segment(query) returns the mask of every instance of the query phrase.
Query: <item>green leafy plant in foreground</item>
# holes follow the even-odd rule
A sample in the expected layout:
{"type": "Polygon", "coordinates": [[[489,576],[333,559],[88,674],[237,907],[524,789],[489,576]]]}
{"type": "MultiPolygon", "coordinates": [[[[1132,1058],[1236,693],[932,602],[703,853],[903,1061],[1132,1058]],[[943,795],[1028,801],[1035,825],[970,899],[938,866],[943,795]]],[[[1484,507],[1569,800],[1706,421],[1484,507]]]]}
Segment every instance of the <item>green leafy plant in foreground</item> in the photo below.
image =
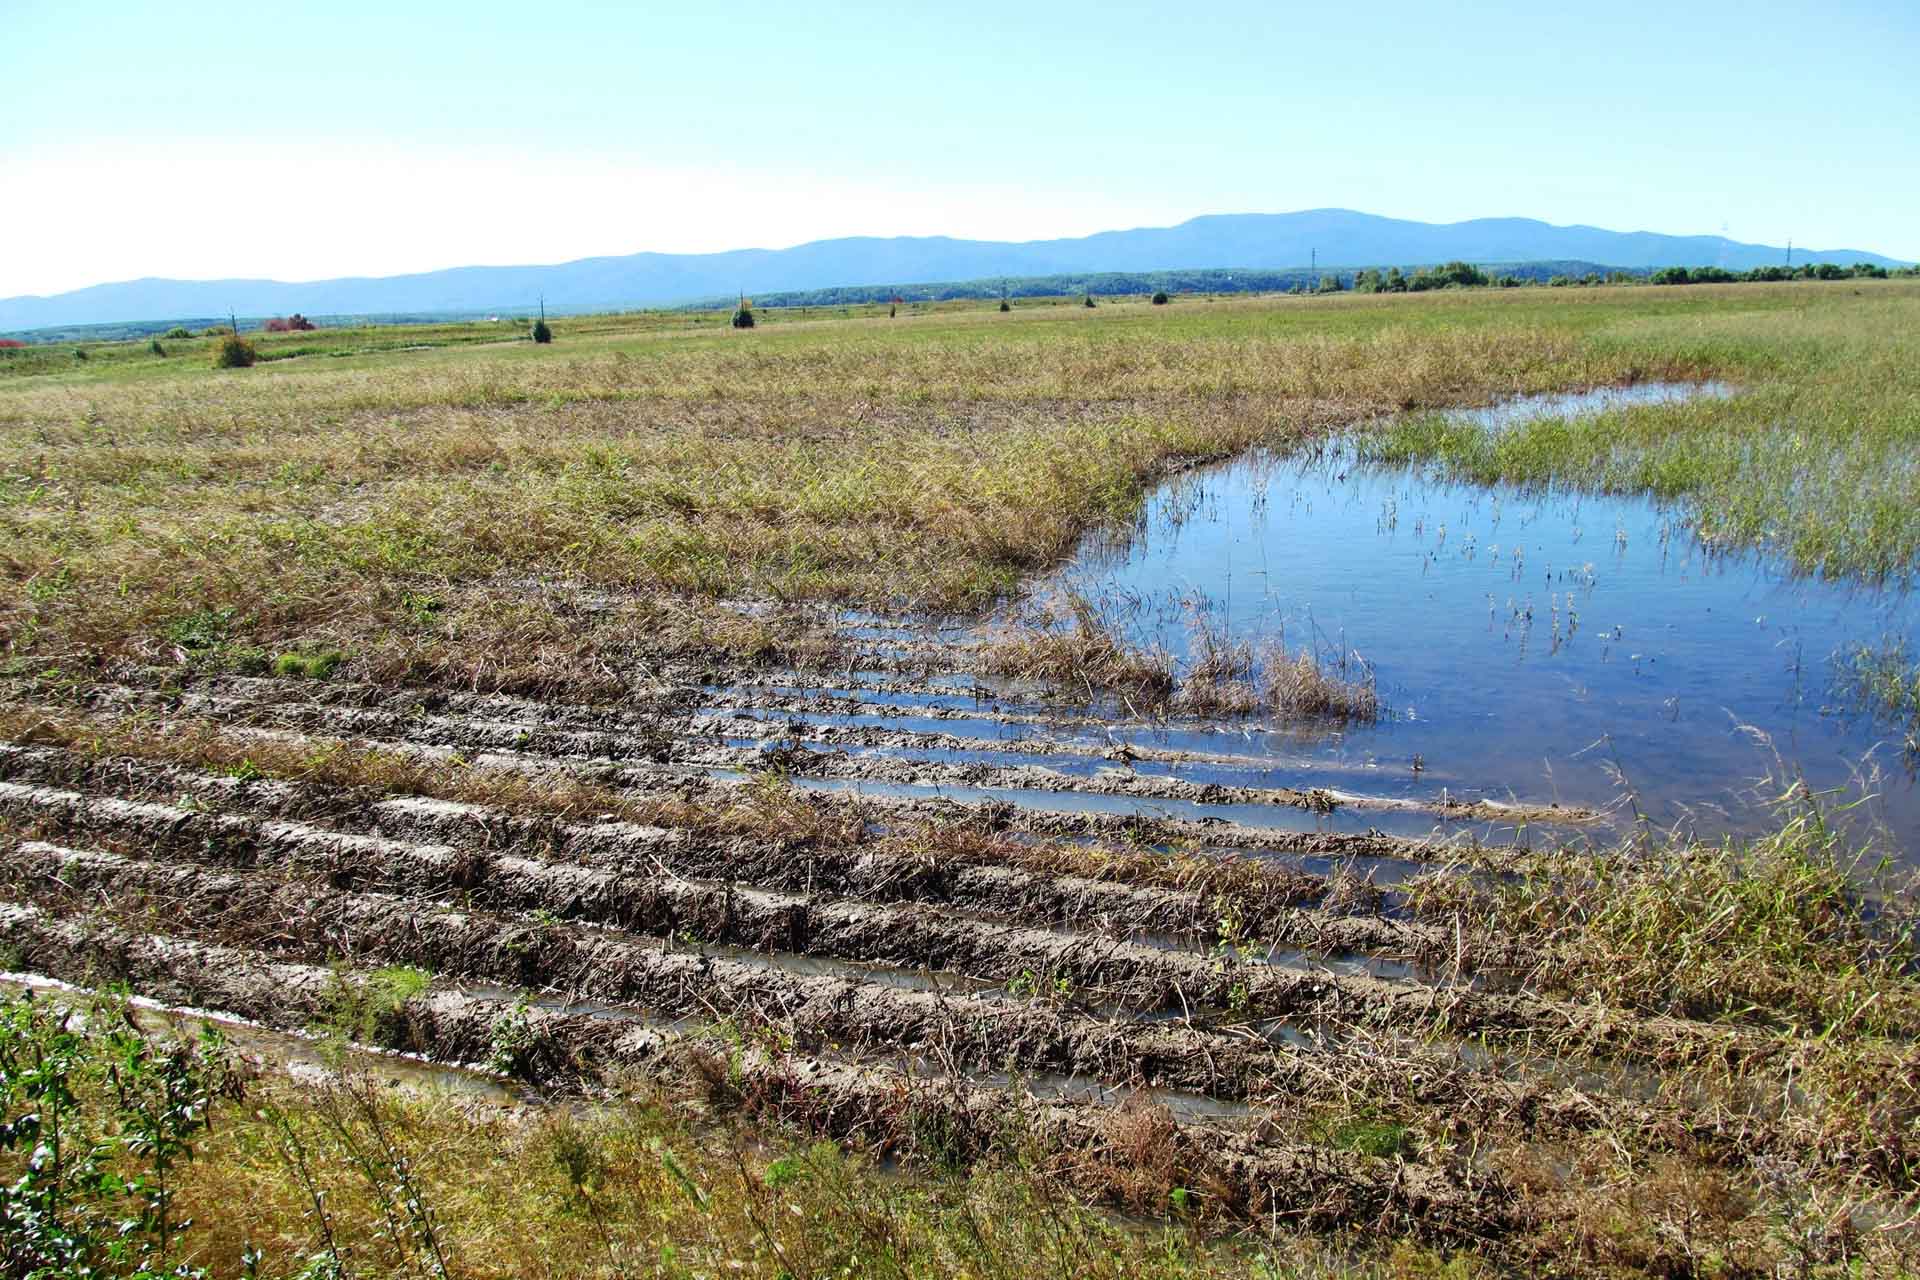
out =
{"type": "Polygon", "coordinates": [[[41,1277],[199,1277],[206,1272],[185,1264],[171,1265],[179,1238],[192,1224],[173,1213],[181,1167],[194,1157],[193,1143],[210,1128],[215,1101],[240,1095],[238,1082],[218,1032],[206,1027],[196,1039],[163,1042],[139,1031],[129,1011],[101,1002],[85,1020],[25,995],[0,1002],[0,1155],[18,1170],[0,1188],[0,1240],[6,1241],[6,1275],[41,1277]]]}

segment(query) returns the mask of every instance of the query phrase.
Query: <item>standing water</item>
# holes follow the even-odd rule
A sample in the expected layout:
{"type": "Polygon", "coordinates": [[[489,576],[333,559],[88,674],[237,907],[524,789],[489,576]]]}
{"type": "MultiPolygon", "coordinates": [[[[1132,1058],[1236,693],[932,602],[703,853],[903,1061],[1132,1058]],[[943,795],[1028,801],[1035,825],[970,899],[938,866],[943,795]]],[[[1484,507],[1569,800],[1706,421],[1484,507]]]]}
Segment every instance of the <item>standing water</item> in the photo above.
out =
{"type": "MultiPolygon", "coordinates": [[[[1349,445],[1306,458],[1259,454],[1178,477],[1153,496],[1132,539],[1084,547],[1062,581],[1091,598],[1131,603],[1135,640],[1184,656],[1195,612],[1236,640],[1284,642],[1374,673],[1387,711],[1376,725],[1304,725],[1254,720],[1240,730],[1257,749],[1367,770],[1372,792],[1426,797],[1445,784],[1451,795],[1606,808],[1706,834],[1760,830],[1769,815],[1762,801],[1798,772],[1816,789],[1866,785],[1873,811],[1909,849],[1920,830],[1920,810],[1905,733],[1861,712],[1839,682],[1836,654],[1913,630],[1920,613],[1908,592],[1798,577],[1766,554],[1712,552],[1691,534],[1678,511],[1645,499],[1460,484],[1412,470],[1363,466],[1349,445]]],[[[1466,417],[1491,431],[1534,417],[1559,417],[1726,390],[1661,385],[1510,402],[1466,417]]]]}

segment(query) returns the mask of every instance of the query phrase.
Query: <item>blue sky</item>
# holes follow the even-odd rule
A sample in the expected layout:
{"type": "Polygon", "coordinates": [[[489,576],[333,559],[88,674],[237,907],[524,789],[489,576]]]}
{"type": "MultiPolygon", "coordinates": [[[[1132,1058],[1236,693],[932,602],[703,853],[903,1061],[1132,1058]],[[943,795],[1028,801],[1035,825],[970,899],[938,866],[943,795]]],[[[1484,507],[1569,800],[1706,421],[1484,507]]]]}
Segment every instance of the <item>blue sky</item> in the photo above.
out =
{"type": "Polygon", "coordinates": [[[624,253],[785,245],[840,234],[929,234],[1026,239],[1177,221],[1198,214],[1340,206],[1434,222],[1507,214],[1607,226],[1920,256],[1920,5],[1717,3],[1517,4],[1049,3],[652,5],[529,0],[513,3],[290,3],[233,7],[0,0],[0,295],[47,292],[142,275],[314,278],[624,253]]]}

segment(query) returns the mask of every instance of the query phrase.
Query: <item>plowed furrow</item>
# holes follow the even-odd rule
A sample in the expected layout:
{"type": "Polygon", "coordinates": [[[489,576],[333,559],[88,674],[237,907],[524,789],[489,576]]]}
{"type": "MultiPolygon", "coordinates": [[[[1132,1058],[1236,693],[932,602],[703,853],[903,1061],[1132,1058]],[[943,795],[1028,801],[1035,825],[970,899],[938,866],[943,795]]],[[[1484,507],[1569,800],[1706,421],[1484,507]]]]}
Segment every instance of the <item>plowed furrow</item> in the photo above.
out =
{"type": "MultiPolygon", "coordinates": [[[[452,991],[436,991],[407,1000],[388,1016],[389,1042],[441,1062],[462,1063],[499,1058],[502,1026],[514,1027],[512,1067],[536,1083],[591,1083],[612,1074],[646,1076],[751,1112],[798,1123],[827,1136],[863,1139],[884,1147],[912,1146],[914,1131],[941,1133],[947,1154],[992,1150],[1014,1118],[1047,1147],[1083,1153],[1070,1170],[1086,1191],[1111,1193],[1119,1180],[1101,1178],[1101,1167],[1125,1161],[1116,1122],[1129,1108],[1012,1094],[949,1076],[931,1076],[751,1046],[729,1052],[723,1043],[636,1023],[532,1008],[452,991]]],[[[1224,1211],[1254,1219],[1282,1217],[1312,1225],[1385,1224],[1438,1238],[1487,1238],[1510,1226],[1507,1189],[1490,1177],[1269,1140],[1232,1125],[1165,1120],[1178,1184],[1206,1188],[1224,1211]]],[[[358,973],[268,960],[237,948],[145,934],[98,921],[53,918],[30,906],[0,903],[0,938],[35,970],[75,982],[121,979],[170,1002],[216,1008],[277,1028],[299,1029],[330,1010],[342,990],[365,986],[358,973]]]]}
{"type": "MultiPolygon", "coordinates": [[[[418,703],[403,711],[293,696],[278,702],[193,688],[172,696],[123,688],[119,696],[151,705],[163,700],[178,711],[242,725],[383,740],[472,751],[506,751],[580,761],[643,762],[687,768],[747,770],[772,766],[795,776],[821,780],[853,780],[923,786],[958,786],[1021,793],[1035,792],[1202,805],[1271,807],[1327,814],[1338,808],[1427,813],[1454,821],[1585,821],[1591,813],[1451,799],[1384,798],[1322,787],[1267,786],[1181,778],[1150,762],[1144,773],[1130,763],[1075,773],[1032,763],[1002,763],[980,758],[953,760],[915,753],[902,741],[883,751],[816,750],[806,743],[823,741],[809,727],[800,741],[761,746],[737,745],[689,734],[690,720],[677,715],[619,730],[557,728],[551,722],[443,714],[418,703]]],[[[963,749],[976,756],[992,750],[972,743],[963,749]]]]}
{"type": "MultiPolygon", "coordinates": [[[[1270,999],[1291,1002],[1293,983],[1270,965],[1105,937],[1005,924],[918,905],[884,904],[778,892],[687,878],[637,858],[632,870],[615,871],[494,851],[472,841],[424,844],[232,814],[212,815],[154,802],[88,801],[77,793],[0,784],[0,812],[39,817],[46,834],[116,838],[136,852],[191,861],[272,871],[351,889],[459,900],[488,910],[533,913],[663,937],[696,936],[708,942],[949,972],[1000,982],[1025,978],[1051,987],[1059,981],[1101,1001],[1147,1011],[1233,1005],[1248,1014],[1268,1011],[1270,999]]],[[[423,825],[457,836],[496,830],[439,802],[396,800],[376,804],[377,811],[425,814],[423,825]],[[467,819],[468,827],[431,820],[449,816],[467,819]]]]}
{"type": "MultiPolygon", "coordinates": [[[[778,839],[720,838],[623,822],[573,823],[479,806],[413,798],[383,800],[363,792],[317,785],[237,780],[142,760],[89,758],[63,749],[0,747],[0,778],[89,791],[107,787],[144,799],[190,797],[211,807],[325,820],[354,829],[649,873],[661,868],[697,878],[750,883],[773,889],[892,902],[923,901],[990,916],[1098,931],[1122,937],[1141,931],[1171,935],[1212,933],[1219,924],[1218,895],[1035,872],[948,855],[936,859],[874,844],[834,847],[778,839]]],[[[1261,893],[1235,892],[1232,902],[1249,934],[1283,946],[1324,953],[1354,952],[1433,961],[1468,961],[1445,930],[1381,917],[1318,911],[1304,907],[1327,891],[1323,879],[1277,868],[1259,878],[1261,893]]],[[[125,829],[163,839],[183,815],[84,805],[76,799],[13,793],[0,786],[0,812],[11,803],[24,815],[53,806],[66,813],[67,830],[101,833],[125,829]]]]}
{"type": "MultiPolygon", "coordinates": [[[[1763,1042],[1738,1032],[1679,1019],[1635,1017],[1602,1007],[1534,996],[1391,982],[1363,975],[1341,975],[1264,966],[1237,966],[1232,980],[1244,984],[1250,1001],[1257,983],[1261,1011],[1302,1021],[1466,1034],[1539,1033],[1573,1038],[1620,1055],[1662,1057],[1737,1050],[1750,1040],[1757,1049],[1763,1042]]],[[[43,823],[42,829],[124,835],[214,849],[260,840],[316,842],[318,847],[369,839],[290,824],[264,824],[229,815],[211,815],[143,802],[92,799],[73,793],[0,782],[0,812],[43,823]]]]}
{"type": "Polygon", "coordinates": [[[0,854],[0,869],[16,896],[59,907],[107,906],[126,918],[165,918],[176,934],[256,948],[315,965],[339,957],[357,964],[411,965],[451,977],[564,992],[571,997],[634,1005],[666,1018],[693,1017],[775,1027],[802,1045],[917,1055],[985,1072],[1005,1067],[1083,1076],[1113,1084],[1177,1088],[1235,1100],[1286,1088],[1292,1075],[1309,1076],[1293,1051],[1276,1049],[1257,1037],[1183,1023],[1109,1019],[1036,1000],[992,1000],[968,994],[912,991],[836,977],[810,975],[554,925],[537,924],[383,895],[332,890],[248,872],[216,872],[28,842],[0,854]]]}

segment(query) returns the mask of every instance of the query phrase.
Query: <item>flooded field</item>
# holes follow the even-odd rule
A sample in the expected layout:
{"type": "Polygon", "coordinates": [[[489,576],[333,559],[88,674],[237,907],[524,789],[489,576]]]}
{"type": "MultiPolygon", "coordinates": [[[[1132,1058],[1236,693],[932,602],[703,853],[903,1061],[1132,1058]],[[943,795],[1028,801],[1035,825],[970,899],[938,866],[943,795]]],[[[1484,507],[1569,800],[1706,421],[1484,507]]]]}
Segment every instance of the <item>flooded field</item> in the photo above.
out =
{"type": "MultiPolygon", "coordinates": [[[[1387,710],[1376,723],[1305,727],[1249,716],[1234,749],[1268,755],[1291,776],[1311,767],[1341,772],[1369,790],[1413,800],[1446,795],[1586,807],[1711,835],[1762,830],[1773,816],[1765,805],[1797,773],[1818,789],[1861,786],[1877,797],[1872,814],[1911,848],[1920,824],[1907,735],[1878,719],[1846,689],[1844,655],[1856,646],[1915,631],[1920,605],[1902,584],[1860,585],[1796,576],[1762,552],[1724,552],[1702,545],[1678,511],[1642,498],[1481,487],[1368,463],[1364,434],[1297,457],[1257,456],[1180,475],[1155,494],[1132,538],[1089,546],[1060,580],[1106,607],[1135,643],[1188,659],[1196,618],[1232,639],[1306,646],[1375,680],[1387,710]]],[[[1683,398],[1696,388],[1653,386],[1507,403],[1462,417],[1492,431],[1531,418],[1592,413],[1683,398]]],[[[1142,737],[1149,742],[1189,741],[1176,733],[1142,737]]]]}
{"type": "MultiPolygon", "coordinates": [[[[1663,1274],[1708,1274],[1647,1195],[1719,1205],[1723,1252],[1774,1266],[1776,1222],[1857,1221],[1904,1250],[1920,1167],[1912,915],[1894,887],[1853,878],[1852,848],[1806,817],[1754,806],[1767,774],[1873,786],[1877,817],[1910,849],[1919,812],[1899,727],[1859,709],[1831,659],[1920,624],[1899,588],[1795,576],[1768,552],[1706,549],[1675,505],[1461,484],[1367,461],[1374,425],[1408,405],[1457,406],[1483,432],[1523,431],[1533,415],[1744,413],[1765,371],[1664,337],[1589,347],[1549,298],[1434,303],[1488,308],[1427,336],[1357,306],[1324,331],[1307,301],[1053,315],[1000,331],[990,311],[923,330],[837,323],[747,337],[606,332],[555,352],[482,348],[292,363],[212,381],[203,367],[0,388],[8,521],[17,549],[0,740],[0,969],[50,1007],[106,986],[137,998],[140,1028],[181,1027],[214,1010],[243,1051],[326,1100],[341,1064],[525,1124],[643,1096],[676,1126],[689,1117],[867,1153],[896,1169],[1036,1178],[1035,1203],[1080,1203],[1218,1234],[1364,1233],[1574,1274],[1592,1256],[1653,1259],[1663,1274]],[[1635,819],[1751,843],[1625,842],[1635,819]],[[1318,673],[1284,689],[1253,674],[1277,646],[1318,673]],[[1602,386],[1532,401],[1520,389],[1602,386]]],[[[299,1224],[311,1203],[298,1171],[279,1182],[280,1221],[299,1224]]],[[[452,1162],[452,1187],[501,1164],[497,1148],[452,1162]]],[[[1835,294],[1855,343],[1888,327],[1835,294]]],[[[646,1224],[621,1237],[654,1258],[646,1224]]]]}

